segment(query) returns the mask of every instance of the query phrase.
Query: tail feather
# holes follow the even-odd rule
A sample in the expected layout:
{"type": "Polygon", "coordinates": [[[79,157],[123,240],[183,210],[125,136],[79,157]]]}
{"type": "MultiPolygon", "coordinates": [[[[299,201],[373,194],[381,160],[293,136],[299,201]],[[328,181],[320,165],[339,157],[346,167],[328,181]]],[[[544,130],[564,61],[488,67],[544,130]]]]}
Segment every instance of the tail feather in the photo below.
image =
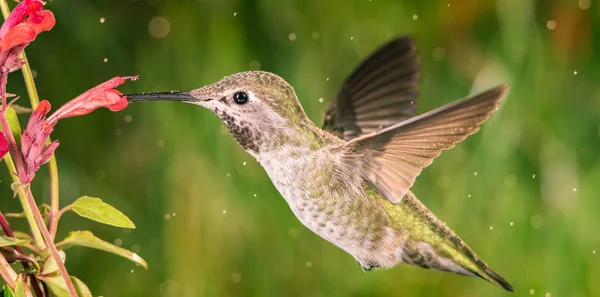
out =
{"type": "Polygon", "coordinates": [[[448,227],[433,215],[410,191],[399,204],[393,206],[396,211],[400,211],[401,215],[395,217],[408,235],[403,242],[400,253],[403,262],[426,268],[456,273],[471,276],[477,276],[509,291],[514,291],[513,287],[503,278],[478,257],[469,246],[465,243],[448,227]]]}

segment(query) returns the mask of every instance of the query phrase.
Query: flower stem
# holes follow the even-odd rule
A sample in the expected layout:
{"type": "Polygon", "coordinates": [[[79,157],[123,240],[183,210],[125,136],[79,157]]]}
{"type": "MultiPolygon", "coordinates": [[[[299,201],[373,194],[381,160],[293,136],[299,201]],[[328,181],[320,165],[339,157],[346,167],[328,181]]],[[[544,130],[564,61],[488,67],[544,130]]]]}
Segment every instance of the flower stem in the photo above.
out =
{"type": "MultiPolygon", "coordinates": [[[[50,251],[51,255],[56,263],[59,271],[66,285],[69,292],[72,297],[78,297],[77,293],[69,275],[64,264],[61,259],[57,249],[53,242],[53,240],[46,226],[42,216],[39,211],[35,211],[34,216],[42,233],[47,246],[50,251]]],[[[37,206],[36,202],[32,194],[29,186],[27,186],[27,201],[32,208],[37,206]]]]}
{"type": "MultiPolygon", "coordinates": [[[[48,164],[49,169],[50,189],[50,232],[54,240],[57,231],[58,219],[56,215],[59,209],[59,187],[57,161],[53,153],[48,164]]],[[[35,109],[39,104],[39,97],[33,76],[25,51],[22,51],[20,58],[26,62],[21,68],[26,86],[32,109],[35,109]]],[[[51,142],[49,137],[47,144],[51,142]]]]}
{"type": "Polygon", "coordinates": [[[6,283],[12,288],[14,288],[15,283],[17,276],[16,272],[15,272],[7,261],[4,257],[4,256],[0,255],[0,274],[6,283]]]}
{"type": "MultiPolygon", "coordinates": [[[[18,194],[19,198],[24,210],[25,216],[30,226],[35,243],[42,250],[46,248],[42,235],[39,229],[34,218],[33,213],[31,209],[26,201],[26,194],[22,187],[19,187],[18,194]]],[[[16,170],[15,165],[10,154],[6,154],[4,157],[4,160],[7,166],[9,172],[12,178],[13,182],[21,182],[16,174],[16,170]]]]}

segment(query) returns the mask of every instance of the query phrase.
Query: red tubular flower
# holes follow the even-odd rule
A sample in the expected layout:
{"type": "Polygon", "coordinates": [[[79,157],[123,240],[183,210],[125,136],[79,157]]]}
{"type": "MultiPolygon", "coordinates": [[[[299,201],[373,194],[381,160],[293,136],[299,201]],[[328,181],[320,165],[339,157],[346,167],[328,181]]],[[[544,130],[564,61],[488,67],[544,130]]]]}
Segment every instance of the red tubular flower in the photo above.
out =
{"type": "Polygon", "coordinates": [[[4,134],[0,131],[0,158],[2,158],[9,150],[9,144],[4,134]]]}
{"type": "Polygon", "coordinates": [[[50,30],[55,25],[55,19],[53,13],[48,10],[42,10],[43,6],[43,2],[39,0],[24,0],[16,6],[0,29],[0,51],[7,51],[18,45],[24,44],[26,45],[35,39],[37,35],[44,31],[50,30]]]}
{"type": "Polygon", "coordinates": [[[122,84],[127,80],[136,80],[139,76],[130,76],[126,77],[115,77],[87,91],[64,105],[51,115],[47,120],[53,125],[60,119],[75,116],[85,115],[98,108],[105,107],[113,111],[119,111],[127,107],[128,103],[127,98],[122,95],[122,93],[113,89],[122,84]]]}
{"type": "Polygon", "coordinates": [[[58,147],[59,143],[55,141],[48,145],[46,145],[46,141],[53,130],[54,125],[51,125],[46,119],[46,115],[49,111],[51,107],[47,100],[43,100],[38,106],[32,114],[29,120],[27,127],[22,135],[21,140],[22,140],[21,151],[25,165],[25,176],[20,176],[21,181],[25,184],[30,183],[40,166],[48,162],[54,150],[58,147]]]}
{"type": "MultiPolygon", "coordinates": [[[[133,80],[137,79],[137,75],[127,77],[116,77],[89,90],[68,102],[48,117],[46,117],[51,107],[47,100],[43,100],[31,115],[27,127],[21,137],[22,142],[21,151],[25,165],[25,176],[20,176],[21,181],[25,184],[30,183],[40,166],[48,162],[59,143],[56,141],[46,145],[46,141],[53,129],[59,119],[87,114],[96,109],[102,107],[106,107],[112,111],[119,111],[127,107],[128,103],[126,98],[118,91],[113,88],[122,84],[128,79],[133,80]]],[[[2,148],[0,138],[0,149],[2,148]]]]}

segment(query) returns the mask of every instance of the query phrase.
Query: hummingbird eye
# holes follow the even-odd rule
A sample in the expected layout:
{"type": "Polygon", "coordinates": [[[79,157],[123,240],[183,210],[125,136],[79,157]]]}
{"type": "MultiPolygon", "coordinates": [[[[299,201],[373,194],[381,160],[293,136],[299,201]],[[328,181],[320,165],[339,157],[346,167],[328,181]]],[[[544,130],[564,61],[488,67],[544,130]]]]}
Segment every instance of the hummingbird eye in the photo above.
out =
{"type": "Polygon", "coordinates": [[[233,99],[235,103],[241,105],[247,103],[249,98],[248,97],[247,93],[243,92],[238,92],[234,94],[233,99]]]}

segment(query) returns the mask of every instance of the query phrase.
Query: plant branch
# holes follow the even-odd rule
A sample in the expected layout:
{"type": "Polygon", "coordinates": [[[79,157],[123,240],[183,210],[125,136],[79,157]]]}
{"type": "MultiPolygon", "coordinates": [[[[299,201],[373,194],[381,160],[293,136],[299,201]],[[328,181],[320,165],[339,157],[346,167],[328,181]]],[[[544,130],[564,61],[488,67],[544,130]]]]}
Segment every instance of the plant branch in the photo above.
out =
{"type": "MultiPolygon", "coordinates": [[[[50,184],[50,232],[54,240],[57,231],[58,219],[56,215],[59,209],[59,186],[57,162],[54,154],[53,153],[48,163],[50,184]]],[[[39,97],[33,76],[25,51],[23,51],[20,57],[25,63],[21,68],[26,86],[32,109],[35,109],[39,104],[39,97]]],[[[48,144],[52,141],[49,137],[46,144],[48,144]]]]}
{"type": "MultiPolygon", "coordinates": [[[[53,242],[52,238],[39,211],[36,207],[36,211],[34,211],[34,216],[42,233],[47,246],[52,256],[58,267],[58,269],[66,285],[69,292],[72,297],[76,297],[78,296],[75,289],[73,284],[64,264],[61,259],[57,249],[53,242]]],[[[32,208],[37,206],[29,186],[27,186],[27,201],[32,208]]]]}
{"type": "Polygon", "coordinates": [[[0,255],[0,274],[6,283],[12,288],[14,288],[15,283],[17,276],[16,272],[15,272],[7,261],[4,257],[4,256],[0,255]]]}
{"type": "MultiPolygon", "coordinates": [[[[26,192],[24,191],[23,187],[19,187],[17,192],[25,214],[25,216],[30,226],[35,244],[42,250],[46,248],[42,235],[37,225],[32,211],[27,202],[26,196],[26,192]]],[[[4,156],[4,160],[7,166],[9,172],[14,183],[15,182],[21,182],[16,174],[16,170],[15,165],[9,153],[4,156]]]]}

